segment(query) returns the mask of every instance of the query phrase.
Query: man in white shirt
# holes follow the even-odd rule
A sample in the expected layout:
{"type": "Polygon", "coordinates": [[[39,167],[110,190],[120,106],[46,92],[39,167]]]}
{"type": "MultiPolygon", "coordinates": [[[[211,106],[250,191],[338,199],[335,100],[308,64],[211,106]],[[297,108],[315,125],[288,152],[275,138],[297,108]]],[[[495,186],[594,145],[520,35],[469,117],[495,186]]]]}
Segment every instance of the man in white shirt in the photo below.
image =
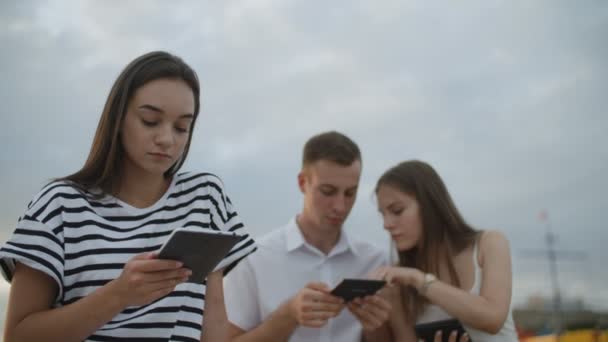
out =
{"type": "Polygon", "coordinates": [[[381,341],[387,339],[385,325],[391,306],[387,301],[377,294],[345,304],[341,299],[330,294],[331,289],[344,278],[364,278],[376,268],[387,263],[387,253],[366,242],[357,240],[341,229],[355,201],[361,172],[361,158],[359,148],[351,139],[337,132],[328,132],[311,137],[304,147],[302,169],[298,176],[298,185],[304,197],[303,210],[285,226],[270,233],[258,240],[258,251],[239,263],[224,279],[224,294],[232,341],[321,341],[326,342],[381,341]]]}

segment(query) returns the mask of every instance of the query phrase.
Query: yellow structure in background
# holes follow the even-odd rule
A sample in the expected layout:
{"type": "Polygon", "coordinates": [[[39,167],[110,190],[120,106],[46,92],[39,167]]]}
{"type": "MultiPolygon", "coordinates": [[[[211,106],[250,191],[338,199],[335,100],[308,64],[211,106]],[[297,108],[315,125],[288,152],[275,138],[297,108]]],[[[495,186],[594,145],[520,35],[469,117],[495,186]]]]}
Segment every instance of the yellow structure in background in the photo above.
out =
{"type": "Polygon", "coordinates": [[[520,341],[524,342],[608,342],[608,330],[601,331],[598,336],[598,332],[593,330],[580,330],[578,331],[573,331],[567,332],[561,335],[558,339],[555,335],[551,335],[525,338],[520,341]]]}

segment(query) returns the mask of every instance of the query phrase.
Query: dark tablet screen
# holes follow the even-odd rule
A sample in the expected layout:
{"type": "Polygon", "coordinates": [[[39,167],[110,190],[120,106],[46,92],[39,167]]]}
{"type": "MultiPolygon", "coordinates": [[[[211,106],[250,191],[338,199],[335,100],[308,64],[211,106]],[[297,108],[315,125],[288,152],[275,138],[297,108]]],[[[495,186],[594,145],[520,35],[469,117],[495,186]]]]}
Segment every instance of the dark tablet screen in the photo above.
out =
{"type": "Polygon", "coordinates": [[[374,294],[384,286],[385,286],[386,282],[381,280],[357,279],[344,279],[341,283],[336,286],[331,292],[332,295],[337,296],[343,298],[346,303],[358,297],[363,297],[374,294]]]}

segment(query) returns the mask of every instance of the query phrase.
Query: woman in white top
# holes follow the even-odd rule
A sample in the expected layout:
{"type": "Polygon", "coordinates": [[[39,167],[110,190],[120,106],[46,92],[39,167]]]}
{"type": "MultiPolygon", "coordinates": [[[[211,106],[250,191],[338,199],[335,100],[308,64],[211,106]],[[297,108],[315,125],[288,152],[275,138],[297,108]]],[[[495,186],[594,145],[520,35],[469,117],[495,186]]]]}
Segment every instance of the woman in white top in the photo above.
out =
{"type": "Polygon", "coordinates": [[[255,248],[218,177],[207,173],[178,172],[187,156],[195,123],[199,112],[199,83],[195,72],[179,58],[165,52],[150,52],[132,61],[117,78],[106,101],[89,156],[81,169],[73,174],[51,182],[35,196],[16,225],[14,233],[0,249],[0,268],[4,277],[12,283],[3,341],[223,341],[226,337],[227,322],[223,300],[222,269],[229,269],[255,248]],[[159,259],[156,252],[173,230],[181,227],[229,231],[245,236],[204,281],[187,281],[191,272],[176,261],[159,259]]]}
{"type": "Polygon", "coordinates": [[[402,305],[395,305],[390,321],[390,327],[395,341],[415,341],[414,325],[453,318],[460,321],[472,341],[518,341],[511,314],[511,300],[512,276],[509,245],[505,236],[497,231],[477,231],[465,222],[453,202],[442,180],[432,167],[424,162],[413,160],[400,163],[384,173],[378,181],[375,190],[385,229],[389,232],[398,252],[399,261],[397,266],[382,267],[375,272],[375,277],[382,278],[393,284],[398,284],[401,291],[390,291],[402,305]]]}

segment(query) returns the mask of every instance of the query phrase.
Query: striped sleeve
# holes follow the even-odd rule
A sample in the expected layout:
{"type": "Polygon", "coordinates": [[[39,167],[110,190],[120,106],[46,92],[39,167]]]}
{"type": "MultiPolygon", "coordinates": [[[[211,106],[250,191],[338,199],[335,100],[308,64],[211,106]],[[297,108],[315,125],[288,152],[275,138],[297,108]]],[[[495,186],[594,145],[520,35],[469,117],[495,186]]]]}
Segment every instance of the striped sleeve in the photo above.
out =
{"type": "Polygon", "coordinates": [[[220,189],[218,194],[221,198],[214,203],[220,208],[216,208],[219,215],[213,215],[212,218],[216,227],[223,231],[235,233],[243,237],[241,241],[235,245],[222,261],[216,266],[215,270],[224,269],[224,274],[228,273],[237,263],[249,254],[256,250],[256,244],[244,225],[234,206],[229,198],[224,191],[222,182],[218,181],[220,189]]]}
{"type": "Polygon", "coordinates": [[[19,221],[13,235],[4,243],[0,249],[0,265],[3,277],[10,282],[12,279],[15,267],[15,263],[18,262],[40,271],[51,277],[57,284],[59,289],[56,302],[62,298],[63,294],[64,252],[62,234],[28,214],[36,207],[31,207],[19,221]]]}

